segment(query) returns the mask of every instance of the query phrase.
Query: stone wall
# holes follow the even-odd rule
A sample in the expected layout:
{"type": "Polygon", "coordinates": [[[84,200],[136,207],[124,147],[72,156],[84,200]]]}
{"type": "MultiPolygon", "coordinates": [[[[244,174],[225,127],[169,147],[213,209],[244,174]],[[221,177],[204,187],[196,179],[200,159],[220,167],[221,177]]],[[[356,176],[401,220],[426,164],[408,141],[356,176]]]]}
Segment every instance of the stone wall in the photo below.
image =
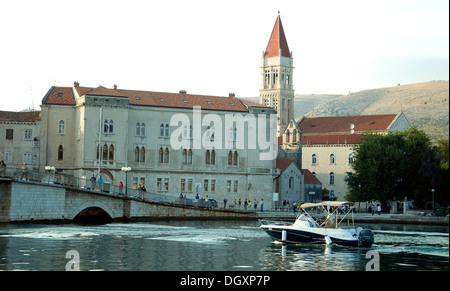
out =
{"type": "Polygon", "coordinates": [[[175,219],[189,219],[211,217],[220,218],[250,218],[254,217],[254,213],[246,212],[218,210],[211,210],[186,206],[169,205],[158,203],[145,202],[135,199],[124,199],[90,191],[79,190],[56,185],[34,184],[23,181],[19,182],[7,181],[2,180],[0,184],[0,222],[23,221],[72,221],[79,213],[88,208],[97,208],[102,210],[106,213],[114,220],[142,220],[168,218],[175,219]]]}

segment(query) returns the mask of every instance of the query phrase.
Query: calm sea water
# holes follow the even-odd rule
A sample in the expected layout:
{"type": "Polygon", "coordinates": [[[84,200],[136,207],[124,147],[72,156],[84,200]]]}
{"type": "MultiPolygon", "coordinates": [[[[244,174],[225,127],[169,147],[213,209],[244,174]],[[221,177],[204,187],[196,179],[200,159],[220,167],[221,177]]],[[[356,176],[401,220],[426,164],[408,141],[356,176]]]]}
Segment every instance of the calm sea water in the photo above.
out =
{"type": "Polygon", "coordinates": [[[109,271],[122,270],[133,271],[137,270],[204,271],[243,271],[328,270],[364,270],[372,257],[366,258],[367,252],[371,250],[379,253],[379,270],[449,270],[449,227],[439,227],[403,225],[362,225],[375,231],[375,244],[370,248],[353,248],[334,245],[285,245],[275,244],[259,226],[258,221],[169,221],[147,223],[114,223],[103,225],[76,225],[0,224],[0,270],[65,270],[67,266],[76,261],[81,270],[104,270],[109,271]],[[71,256],[74,250],[77,256],[71,256]]]}

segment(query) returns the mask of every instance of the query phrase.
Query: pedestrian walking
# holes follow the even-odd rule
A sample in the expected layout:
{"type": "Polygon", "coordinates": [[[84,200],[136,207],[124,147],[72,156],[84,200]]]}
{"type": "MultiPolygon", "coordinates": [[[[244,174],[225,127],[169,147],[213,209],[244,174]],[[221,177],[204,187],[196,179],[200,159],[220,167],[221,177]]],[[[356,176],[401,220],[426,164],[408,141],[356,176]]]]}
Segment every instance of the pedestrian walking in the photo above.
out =
{"type": "Polygon", "coordinates": [[[381,213],[381,205],[379,204],[377,206],[377,210],[379,216],[381,213]]]}
{"type": "Polygon", "coordinates": [[[97,179],[96,178],[94,174],[93,174],[91,178],[90,177],[91,185],[91,189],[94,190],[95,190],[96,182],[97,179]]]}
{"type": "Polygon", "coordinates": [[[262,198],[261,200],[260,203],[260,211],[263,212],[264,203],[262,198]]]}
{"type": "Polygon", "coordinates": [[[123,187],[124,185],[122,181],[119,181],[118,185],[119,189],[119,195],[122,195],[123,193],[123,187]]]}

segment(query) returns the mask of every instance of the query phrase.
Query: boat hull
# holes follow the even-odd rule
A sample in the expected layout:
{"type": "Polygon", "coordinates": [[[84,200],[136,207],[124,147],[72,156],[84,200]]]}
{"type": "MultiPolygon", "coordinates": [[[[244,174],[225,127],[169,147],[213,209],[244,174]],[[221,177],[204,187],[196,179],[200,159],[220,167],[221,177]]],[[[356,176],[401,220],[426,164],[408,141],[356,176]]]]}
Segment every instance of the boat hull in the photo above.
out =
{"type": "Polygon", "coordinates": [[[323,244],[327,243],[325,238],[328,236],[332,243],[341,245],[357,247],[370,247],[373,243],[373,235],[371,239],[369,234],[365,239],[357,235],[342,235],[339,231],[339,229],[298,229],[291,227],[284,227],[265,225],[261,226],[274,241],[289,244],[323,244]]]}

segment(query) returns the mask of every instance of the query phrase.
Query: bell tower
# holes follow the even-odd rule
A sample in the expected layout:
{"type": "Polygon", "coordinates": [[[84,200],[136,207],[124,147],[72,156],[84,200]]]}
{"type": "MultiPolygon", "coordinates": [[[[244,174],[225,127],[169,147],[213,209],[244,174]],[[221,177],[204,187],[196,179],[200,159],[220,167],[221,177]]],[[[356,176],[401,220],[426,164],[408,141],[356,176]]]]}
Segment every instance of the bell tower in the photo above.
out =
{"type": "Polygon", "coordinates": [[[269,40],[267,47],[262,56],[261,67],[260,103],[264,105],[274,107],[277,111],[278,118],[277,129],[277,135],[282,136],[290,121],[294,116],[294,100],[293,77],[293,60],[292,53],[289,49],[279,13],[279,12],[269,40]]]}

